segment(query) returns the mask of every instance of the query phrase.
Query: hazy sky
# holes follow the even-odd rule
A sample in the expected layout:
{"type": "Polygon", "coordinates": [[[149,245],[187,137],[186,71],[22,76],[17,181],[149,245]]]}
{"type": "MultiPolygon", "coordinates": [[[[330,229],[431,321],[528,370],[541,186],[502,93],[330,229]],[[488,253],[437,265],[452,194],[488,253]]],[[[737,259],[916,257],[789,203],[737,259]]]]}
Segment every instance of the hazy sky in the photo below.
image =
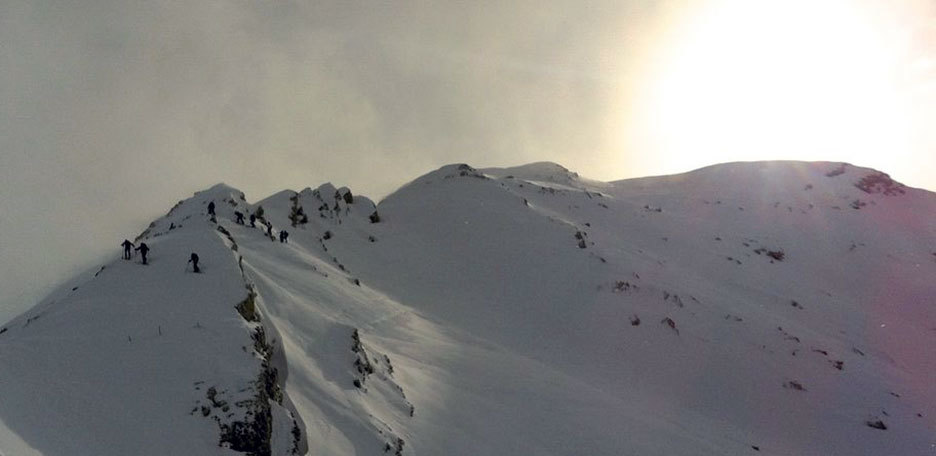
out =
{"type": "Polygon", "coordinates": [[[28,307],[50,287],[75,272],[119,255],[119,242],[132,237],[179,199],[221,181],[242,189],[252,202],[284,188],[299,189],[330,181],[378,199],[417,175],[450,162],[496,167],[550,159],[592,178],[607,180],[684,171],[723,161],[775,159],[843,160],[880,169],[909,185],[936,190],[936,37],[936,2],[693,0],[544,1],[478,2],[231,1],[165,2],[0,0],[0,323],[28,307]]]}

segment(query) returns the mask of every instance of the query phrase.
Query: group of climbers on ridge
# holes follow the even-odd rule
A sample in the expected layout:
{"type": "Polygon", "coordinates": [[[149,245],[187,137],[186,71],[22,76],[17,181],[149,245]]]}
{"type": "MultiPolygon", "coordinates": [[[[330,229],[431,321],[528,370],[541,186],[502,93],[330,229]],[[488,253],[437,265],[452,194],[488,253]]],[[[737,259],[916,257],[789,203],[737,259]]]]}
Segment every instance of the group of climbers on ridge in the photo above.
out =
{"type": "Polygon", "coordinates": [[[132,251],[139,251],[141,254],[141,260],[142,264],[147,265],[147,254],[150,249],[144,242],[141,242],[139,246],[135,248],[133,243],[126,239],[125,239],[121,245],[124,247],[124,252],[123,259],[127,260],[131,259],[132,255],[132,251]]]}
{"type": "MultiPolygon", "coordinates": [[[[139,247],[132,242],[126,239],[120,244],[124,249],[123,260],[131,260],[133,251],[139,251],[141,255],[141,264],[147,265],[147,255],[150,249],[145,242],[140,242],[139,247]]],[[[188,261],[193,267],[193,272],[200,273],[199,262],[199,257],[196,252],[192,252],[188,261]]],[[[207,207],[207,213],[212,221],[216,221],[215,205],[214,201],[210,201],[207,207]]],[[[245,225],[244,214],[239,211],[234,211],[235,223],[241,225],[245,225]]],[[[279,241],[282,243],[287,243],[289,234],[287,230],[279,230],[279,241]]],[[[267,229],[267,235],[273,238],[272,229],[272,224],[262,219],[267,229]]],[[[250,214],[249,219],[251,227],[256,227],[256,221],[258,218],[256,214],[250,214]]]]}
{"type": "Polygon", "coordinates": [[[126,239],[120,244],[124,247],[123,260],[130,260],[132,257],[132,251],[139,251],[141,255],[141,264],[147,265],[147,255],[150,249],[145,242],[140,242],[139,246],[134,248],[134,243],[126,239]]]}

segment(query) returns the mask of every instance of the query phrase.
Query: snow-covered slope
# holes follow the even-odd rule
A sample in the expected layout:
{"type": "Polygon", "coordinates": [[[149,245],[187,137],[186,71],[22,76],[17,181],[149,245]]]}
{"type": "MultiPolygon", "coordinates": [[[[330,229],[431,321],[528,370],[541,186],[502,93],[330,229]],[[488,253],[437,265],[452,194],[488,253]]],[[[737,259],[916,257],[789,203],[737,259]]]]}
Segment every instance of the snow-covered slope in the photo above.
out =
{"type": "Polygon", "coordinates": [[[272,436],[279,447],[299,450],[302,444],[290,435],[293,420],[288,398],[283,398],[277,377],[286,375],[269,352],[277,347],[259,323],[246,321],[234,307],[249,300],[248,282],[238,266],[238,256],[230,240],[204,214],[208,200],[217,201],[219,217],[231,214],[231,205],[244,205],[240,192],[220,184],[176,206],[166,217],[157,221],[137,240],[150,246],[147,265],[141,265],[139,255],[132,261],[116,260],[62,288],[39,305],[4,326],[0,338],[0,453],[12,455],[236,454],[218,445],[241,449],[269,446],[268,418],[275,420],[272,436]],[[202,274],[194,274],[186,262],[194,250],[201,257],[202,274]]]}
{"type": "Polygon", "coordinates": [[[930,454],[936,439],[936,194],[899,185],[877,171],[837,163],[765,162],[718,165],[684,174],[607,183],[587,180],[551,162],[485,171],[451,164],[407,184],[379,204],[328,184],[298,192],[284,191],[251,205],[234,189],[220,184],[181,203],[140,237],[152,247],[150,266],[117,259],[93,276],[83,276],[0,330],[0,454],[228,454],[235,450],[264,454],[574,455],[930,454]],[[260,215],[255,227],[235,223],[234,211],[260,215]],[[184,262],[198,251],[203,273],[192,274],[184,262]],[[218,206],[214,222],[205,212],[209,200],[218,206]],[[288,243],[277,241],[281,230],[289,231],[288,243]]]}

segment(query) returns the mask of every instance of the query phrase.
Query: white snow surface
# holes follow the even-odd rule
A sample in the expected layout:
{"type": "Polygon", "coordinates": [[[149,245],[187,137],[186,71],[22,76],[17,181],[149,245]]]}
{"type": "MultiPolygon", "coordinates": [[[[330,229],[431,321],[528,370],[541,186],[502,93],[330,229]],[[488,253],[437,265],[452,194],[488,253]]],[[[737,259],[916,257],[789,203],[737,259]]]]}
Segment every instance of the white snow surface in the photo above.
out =
{"type": "Polygon", "coordinates": [[[75,279],[0,330],[0,455],[239,454],[221,439],[223,425],[252,421],[250,400],[269,404],[268,440],[257,454],[364,455],[883,455],[936,455],[936,194],[896,184],[877,171],[840,163],[758,162],[717,165],[684,174],[605,183],[589,180],[552,163],[482,170],[451,164],[414,180],[377,204],[347,188],[326,184],[297,192],[286,190],[250,205],[239,190],[220,184],[180,203],[139,237],[152,248],[147,266],[118,257],[104,267],[75,279]],[[247,321],[234,306],[253,295],[260,322],[247,321]],[[264,214],[254,227],[235,223],[234,213],[255,214],[261,206],[264,214]],[[257,400],[264,376],[273,372],[277,385],[257,400]],[[197,251],[203,273],[194,274],[185,262],[197,251]],[[270,352],[254,343],[260,327],[270,352]],[[210,200],[217,206],[214,222],[206,213],[210,200]]]}

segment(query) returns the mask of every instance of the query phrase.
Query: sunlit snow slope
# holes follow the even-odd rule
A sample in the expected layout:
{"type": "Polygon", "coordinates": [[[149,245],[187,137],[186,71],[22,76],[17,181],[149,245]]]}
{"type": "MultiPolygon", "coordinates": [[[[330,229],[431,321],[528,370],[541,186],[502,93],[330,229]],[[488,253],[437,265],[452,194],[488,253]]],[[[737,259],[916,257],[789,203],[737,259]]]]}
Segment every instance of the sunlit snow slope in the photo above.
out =
{"type": "Polygon", "coordinates": [[[936,446],[936,194],[899,185],[880,172],[838,163],[763,162],[719,165],[684,174],[605,183],[587,180],[551,162],[484,171],[453,164],[416,179],[376,205],[368,199],[328,184],[298,192],[284,191],[250,205],[236,189],[220,185],[185,200],[140,236],[152,248],[149,266],[119,259],[73,282],[0,330],[0,454],[143,454],[506,455],[932,454],[936,446]],[[202,274],[193,274],[185,263],[193,250],[201,257],[202,274]],[[254,227],[235,223],[234,212],[259,215],[254,227]],[[210,200],[217,205],[213,222],[205,211],[210,200]]]}

